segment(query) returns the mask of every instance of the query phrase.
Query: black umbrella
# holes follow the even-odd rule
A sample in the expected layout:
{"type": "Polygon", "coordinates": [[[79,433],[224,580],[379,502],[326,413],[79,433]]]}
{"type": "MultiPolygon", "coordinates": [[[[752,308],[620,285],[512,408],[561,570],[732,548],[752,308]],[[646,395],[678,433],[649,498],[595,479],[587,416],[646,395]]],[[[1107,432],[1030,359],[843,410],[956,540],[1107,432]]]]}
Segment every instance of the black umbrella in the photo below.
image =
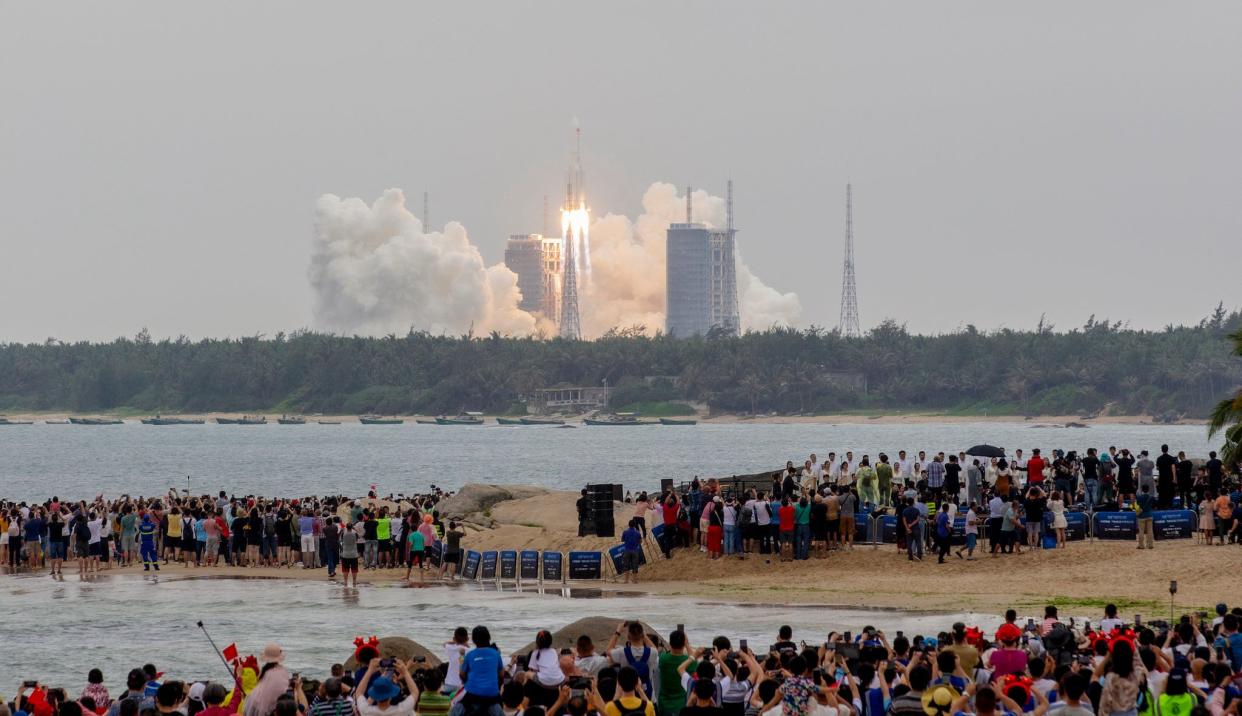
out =
{"type": "Polygon", "coordinates": [[[981,444],[973,447],[965,451],[967,455],[986,457],[994,457],[998,458],[1005,457],[1005,452],[1001,448],[985,444],[981,444]]]}

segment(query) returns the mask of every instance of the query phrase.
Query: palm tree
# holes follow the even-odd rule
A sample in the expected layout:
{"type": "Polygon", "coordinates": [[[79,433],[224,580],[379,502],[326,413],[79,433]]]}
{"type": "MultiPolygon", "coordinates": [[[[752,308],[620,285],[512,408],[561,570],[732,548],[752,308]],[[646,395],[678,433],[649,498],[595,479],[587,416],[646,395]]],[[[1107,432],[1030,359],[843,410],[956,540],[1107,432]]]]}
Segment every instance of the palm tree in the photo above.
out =
{"type": "MultiPolygon", "coordinates": [[[[1236,394],[1219,402],[1212,411],[1208,427],[1209,439],[1223,430],[1225,442],[1221,450],[1220,459],[1228,466],[1235,466],[1242,458],[1242,388],[1236,394]]],[[[1230,335],[1230,339],[1234,342],[1233,354],[1242,357],[1242,329],[1230,335]]]]}

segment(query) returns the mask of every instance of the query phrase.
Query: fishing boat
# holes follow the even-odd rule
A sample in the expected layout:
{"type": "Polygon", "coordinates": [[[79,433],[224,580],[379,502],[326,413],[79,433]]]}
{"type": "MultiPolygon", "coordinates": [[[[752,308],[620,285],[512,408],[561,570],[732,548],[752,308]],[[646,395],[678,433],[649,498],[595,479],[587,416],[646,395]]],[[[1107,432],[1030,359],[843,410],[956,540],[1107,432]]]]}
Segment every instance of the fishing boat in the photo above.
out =
{"type": "Polygon", "coordinates": [[[340,425],[341,423],[340,421],[330,420],[317,420],[316,422],[321,425],[340,425]]]}
{"type": "Polygon", "coordinates": [[[521,419],[506,418],[502,417],[498,417],[496,422],[500,425],[518,426],[527,424],[521,419]]]}
{"type": "Polygon", "coordinates": [[[525,425],[565,425],[565,420],[556,418],[536,417],[529,417],[527,418],[523,418],[519,421],[525,425]]]}
{"type": "Polygon", "coordinates": [[[59,420],[46,420],[44,424],[55,425],[67,425],[72,423],[67,419],[61,419],[59,420]]]}
{"type": "Polygon", "coordinates": [[[697,425],[697,419],[661,418],[660,418],[659,421],[661,425],[682,426],[697,425]]]}
{"type": "Polygon", "coordinates": [[[584,418],[584,424],[591,426],[626,426],[649,425],[658,425],[658,421],[641,421],[632,413],[617,413],[608,416],[602,419],[597,419],[584,418]]]}
{"type": "Polygon", "coordinates": [[[427,425],[437,425],[438,423],[436,419],[416,419],[416,424],[427,425]]]}
{"type": "Polygon", "coordinates": [[[277,420],[278,424],[283,425],[301,425],[306,424],[307,421],[305,417],[301,416],[282,415],[277,420]]]}
{"type": "Polygon", "coordinates": [[[203,419],[182,418],[172,417],[170,418],[157,415],[154,417],[140,420],[142,424],[151,425],[194,425],[205,424],[203,419]]]}
{"type": "Polygon", "coordinates": [[[359,423],[366,425],[396,425],[403,424],[403,419],[392,417],[384,417],[379,415],[370,414],[359,416],[359,423]]]}
{"type": "Polygon", "coordinates": [[[262,425],[267,423],[266,416],[251,416],[247,415],[240,418],[237,422],[238,425],[262,425]]]}
{"type": "Polygon", "coordinates": [[[119,425],[124,423],[119,419],[96,417],[97,418],[76,418],[70,417],[69,422],[76,425],[119,425]]]}
{"type": "Polygon", "coordinates": [[[31,421],[22,421],[12,420],[6,417],[0,415],[0,425],[30,425],[34,423],[31,421]]]}
{"type": "Polygon", "coordinates": [[[239,419],[235,418],[216,417],[215,420],[216,423],[222,425],[235,425],[239,423],[239,419]]]}
{"type": "Polygon", "coordinates": [[[482,413],[476,412],[463,412],[451,418],[443,416],[436,417],[436,423],[439,425],[483,425],[484,421],[482,417],[482,413]]]}

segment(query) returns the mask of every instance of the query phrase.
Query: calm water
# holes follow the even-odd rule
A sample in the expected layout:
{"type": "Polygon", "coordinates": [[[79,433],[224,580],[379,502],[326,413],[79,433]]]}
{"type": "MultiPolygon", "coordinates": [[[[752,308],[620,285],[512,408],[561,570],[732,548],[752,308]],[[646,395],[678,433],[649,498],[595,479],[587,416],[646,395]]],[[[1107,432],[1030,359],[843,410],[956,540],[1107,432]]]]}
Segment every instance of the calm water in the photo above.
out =
{"type": "Polygon", "coordinates": [[[1157,451],[1162,441],[1195,457],[1205,457],[1210,447],[1203,426],[1094,426],[1085,429],[1041,428],[1019,423],[792,425],[752,424],[705,424],[689,427],[544,427],[397,425],[222,426],[213,424],[182,426],[149,426],[134,422],[118,426],[33,425],[0,427],[0,498],[41,499],[53,492],[64,498],[90,498],[97,494],[158,494],[173,486],[198,493],[225,489],[241,494],[286,494],[362,493],[373,483],[383,492],[408,492],[434,484],[453,487],[472,481],[573,488],[588,482],[620,482],[633,489],[658,489],[659,479],[741,474],[776,468],[789,458],[799,463],[812,451],[824,458],[830,450],[875,456],[879,451],[960,450],[982,442],[1008,448],[1079,449],[1114,446],[1157,451]]]}
{"type": "Polygon", "coordinates": [[[556,629],[585,616],[640,617],[665,634],[682,622],[698,644],[722,633],[769,645],[781,623],[795,625],[795,639],[822,640],[829,630],[858,630],[870,623],[890,632],[935,634],[959,618],[990,630],[1000,624],[998,615],[882,612],[824,607],[738,606],[683,598],[591,591],[576,592],[577,598],[561,596],[559,591],[544,594],[459,587],[409,588],[365,585],[349,592],[325,582],[169,578],[157,582],[137,577],[105,577],[83,584],[72,574],[61,583],[44,576],[0,577],[0,642],[7,647],[0,663],[0,684],[12,685],[34,678],[79,692],[91,667],[100,667],[113,694],[121,692],[127,670],[150,661],[176,677],[228,678],[195,622],[202,620],[220,647],[236,641],[242,654],[258,653],[267,642],[276,641],[286,649],[289,669],[322,679],[333,662],[342,662],[353,652],[352,640],[357,635],[406,636],[437,650],[457,625],[487,624],[496,642],[506,654],[529,643],[540,628],[556,629]]]}

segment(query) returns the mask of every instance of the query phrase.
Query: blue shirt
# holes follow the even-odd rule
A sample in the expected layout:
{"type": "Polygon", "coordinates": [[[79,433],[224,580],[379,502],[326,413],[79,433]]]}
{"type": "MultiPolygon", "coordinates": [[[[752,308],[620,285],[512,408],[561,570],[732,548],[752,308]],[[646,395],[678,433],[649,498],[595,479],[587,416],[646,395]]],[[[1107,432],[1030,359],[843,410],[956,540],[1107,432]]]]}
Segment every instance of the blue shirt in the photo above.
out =
{"type": "Polygon", "coordinates": [[[157,528],[156,524],[149,520],[145,520],[139,524],[138,530],[140,539],[143,545],[150,546],[154,546],[157,528]]]}
{"type": "Polygon", "coordinates": [[[638,552],[641,548],[641,533],[636,529],[631,527],[626,529],[622,534],[622,541],[626,552],[638,552]]]}
{"type": "Polygon", "coordinates": [[[1139,507],[1138,518],[1143,519],[1153,518],[1152,511],[1153,497],[1148,493],[1144,493],[1137,496],[1136,501],[1139,507]]]}
{"type": "Polygon", "coordinates": [[[301,536],[309,536],[313,534],[314,518],[307,516],[299,517],[299,530],[301,536]]]}
{"type": "Polygon", "coordinates": [[[461,668],[466,693],[477,696],[488,697],[496,697],[500,695],[499,682],[499,675],[503,666],[501,654],[494,648],[490,646],[471,650],[463,657],[461,668]]]}
{"type": "Polygon", "coordinates": [[[1242,632],[1238,632],[1230,635],[1222,635],[1215,640],[1215,646],[1224,648],[1227,656],[1235,673],[1242,670],[1242,632]]]}

